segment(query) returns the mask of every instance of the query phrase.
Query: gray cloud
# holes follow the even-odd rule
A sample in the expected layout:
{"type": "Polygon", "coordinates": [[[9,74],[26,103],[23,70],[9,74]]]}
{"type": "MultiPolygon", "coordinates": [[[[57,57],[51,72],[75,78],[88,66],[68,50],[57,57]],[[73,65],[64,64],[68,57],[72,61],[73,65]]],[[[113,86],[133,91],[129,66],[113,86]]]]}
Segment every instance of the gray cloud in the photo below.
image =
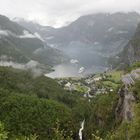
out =
{"type": "Polygon", "coordinates": [[[6,30],[0,30],[0,36],[8,36],[8,31],[6,30]]]}
{"type": "Polygon", "coordinates": [[[8,0],[0,0],[0,13],[12,18],[17,17],[19,17],[38,22],[44,25],[59,26],[61,26],[68,22],[75,20],[77,18],[82,15],[100,12],[111,12],[124,11],[122,12],[135,11],[140,12],[140,0],[57,0],[8,0]]]}

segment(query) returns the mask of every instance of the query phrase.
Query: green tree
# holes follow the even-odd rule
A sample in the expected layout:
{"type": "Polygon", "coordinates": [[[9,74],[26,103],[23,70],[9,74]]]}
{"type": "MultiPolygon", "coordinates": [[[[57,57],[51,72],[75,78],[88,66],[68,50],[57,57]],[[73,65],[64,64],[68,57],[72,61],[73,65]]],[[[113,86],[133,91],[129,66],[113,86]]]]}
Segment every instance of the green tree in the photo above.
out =
{"type": "Polygon", "coordinates": [[[8,132],[5,130],[4,125],[4,124],[0,122],[0,140],[7,140],[8,138],[8,132]]]}

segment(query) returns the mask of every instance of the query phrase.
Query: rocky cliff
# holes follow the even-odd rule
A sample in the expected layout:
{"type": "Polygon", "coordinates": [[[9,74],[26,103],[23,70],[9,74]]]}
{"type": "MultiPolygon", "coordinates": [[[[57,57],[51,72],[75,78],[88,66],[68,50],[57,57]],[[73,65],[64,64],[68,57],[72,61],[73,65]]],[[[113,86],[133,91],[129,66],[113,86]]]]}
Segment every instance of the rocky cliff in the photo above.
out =
{"type": "Polygon", "coordinates": [[[140,61],[140,24],[139,24],[136,30],[136,33],[135,34],[126,46],[125,46],[123,51],[117,55],[114,59],[108,61],[112,61],[112,63],[114,66],[115,67],[120,66],[120,67],[124,66],[122,67],[126,66],[130,66],[134,63],[138,61],[140,61]]]}

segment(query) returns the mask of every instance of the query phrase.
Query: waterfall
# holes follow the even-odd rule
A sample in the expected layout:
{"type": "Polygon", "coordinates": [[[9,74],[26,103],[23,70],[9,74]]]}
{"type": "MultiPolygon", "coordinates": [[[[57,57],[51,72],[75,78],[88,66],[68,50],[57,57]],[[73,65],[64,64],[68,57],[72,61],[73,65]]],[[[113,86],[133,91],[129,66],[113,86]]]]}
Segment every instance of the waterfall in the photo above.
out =
{"type": "Polygon", "coordinates": [[[84,129],[85,120],[84,119],[81,123],[81,127],[79,131],[79,139],[82,140],[82,132],[84,129]]]}

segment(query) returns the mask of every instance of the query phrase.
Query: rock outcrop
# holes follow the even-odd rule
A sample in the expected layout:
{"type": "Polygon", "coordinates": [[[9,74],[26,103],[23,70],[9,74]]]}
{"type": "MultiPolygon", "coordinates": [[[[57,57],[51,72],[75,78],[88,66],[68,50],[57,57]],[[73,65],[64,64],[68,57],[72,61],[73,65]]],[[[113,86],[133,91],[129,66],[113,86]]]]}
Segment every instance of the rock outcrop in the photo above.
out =
{"type": "Polygon", "coordinates": [[[129,87],[133,86],[136,83],[134,82],[140,78],[140,69],[135,69],[137,70],[133,70],[130,74],[123,75],[122,77],[123,87],[118,91],[119,97],[118,106],[117,104],[116,113],[116,119],[119,123],[120,122],[124,120],[126,121],[130,121],[132,120],[134,115],[133,106],[136,100],[136,99],[133,92],[131,91],[130,91],[129,87]]]}

